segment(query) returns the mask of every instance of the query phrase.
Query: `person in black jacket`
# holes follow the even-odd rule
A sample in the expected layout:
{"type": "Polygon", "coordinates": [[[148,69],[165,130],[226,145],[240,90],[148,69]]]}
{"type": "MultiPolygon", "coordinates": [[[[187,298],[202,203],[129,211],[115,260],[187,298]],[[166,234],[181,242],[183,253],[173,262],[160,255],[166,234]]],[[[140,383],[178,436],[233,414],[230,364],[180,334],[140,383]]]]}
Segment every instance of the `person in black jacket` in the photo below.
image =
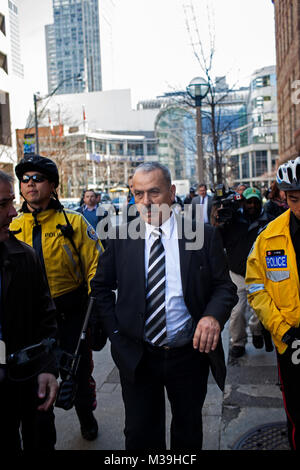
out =
{"type": "Polygon", "coordinates": [[[140,217],[118,228],[117,235],[109,238],[106,250],[99,259],[96,275],[91,282],[92,296],[96,298],[96,311],[103,327],[111,342],[112,356],[119,369],[126,416],[125,423],[126,450],[166,450],[165,433],[165,388],[171,404],[172,411],[171,450],[202,449],[202,407],[206,395],[209,367],[220,388],[224,388],[226,369],[222,344],[221,331],[230,315],[231,310],[237,301],[236,288],[230,278],[220,235],[214,227],[202,225],[204,236],[203,243],[194,244],[184,229],[184,218],[172,211],[176,187],[172,185],[169,170],[158,162],[148,162],[137,166],[133,180],[134,195],[140,217]]]}
{"type": "Polygon", "coordinates": [[[17,240],[9,230],[9,225],[11,221],[17,214],[13,206],[14,195],[11,177],[0,170],[0,262],[1,284],[0,335],[0,362],[1,366],[0,389],[0,443],[1,451],[21,451],[21,442],[19,430],[21,424],[22,436],[22,450],[54,450],[56,439],[56,433],[54,423],[53,405],[58,387],[56,379],[58,375],[55,356],[51,345],[55,340],[56,332],[55,307],[50,295],[40,262],[34,250],[24,243],[17,240]],[[41,347],[40,353],[34,356],[29,356],[32,360],[21,364],[21,356],[16,353],[25,348],[31,347],[43,341],[49,345],[45,348],[41,347]]]}
{"type": "Polygon", "coordinates": [[[264,206],[264,210],[269,214],[270,214],[276,218],[277,217],[283,213],[288,209],[288,204],[287,204],[285,192],[280,190],[277,185],[275,180],[271,185],[268,195],[268,200],[265,204],[264,206]]]}
{"type": "MultiPolygon", "coordinates": [[[[230,355],[235,358],[242,357],[245,353],[245,347],[247,340],[246,325],[247,327],[246,314],[248,307],[245,280],[247,258],[260,230],[275,218],[266,213],[262,206],[262,200],[260,191],[256,188],[247,188],[243,193],[242,206],[239,210],[233,211],[231,220],[220,224],[218,221],[218,213],[221,208],[216,209],[214,225],[220,228],[227,255],[231,277],[238,289],[238,293],[239,301],[232,311],[230,318],[230,355]]],[[[249,321],[249,325],[252,336],[253,345],[260,350],[264,345],[264,339],[262,325],[253,311],[249,321]]]]}

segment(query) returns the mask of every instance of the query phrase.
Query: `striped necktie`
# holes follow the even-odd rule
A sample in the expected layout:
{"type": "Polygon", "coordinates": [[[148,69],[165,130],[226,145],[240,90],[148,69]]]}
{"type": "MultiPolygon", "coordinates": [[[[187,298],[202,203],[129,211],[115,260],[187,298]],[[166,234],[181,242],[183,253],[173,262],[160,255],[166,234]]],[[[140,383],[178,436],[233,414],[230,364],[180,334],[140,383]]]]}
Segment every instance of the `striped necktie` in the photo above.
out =
{"type": "Polygon", "coordinates": [[[156,238],[151,247],[149,259],[148,272],[148,279],[146,293],[146,310],[145,333],[147,339],[156,346],[161,346],[166,338],[166,325],[165,302],[165,251],[161,240],[162,230],[157,228],[151,233],[156,238]]]}

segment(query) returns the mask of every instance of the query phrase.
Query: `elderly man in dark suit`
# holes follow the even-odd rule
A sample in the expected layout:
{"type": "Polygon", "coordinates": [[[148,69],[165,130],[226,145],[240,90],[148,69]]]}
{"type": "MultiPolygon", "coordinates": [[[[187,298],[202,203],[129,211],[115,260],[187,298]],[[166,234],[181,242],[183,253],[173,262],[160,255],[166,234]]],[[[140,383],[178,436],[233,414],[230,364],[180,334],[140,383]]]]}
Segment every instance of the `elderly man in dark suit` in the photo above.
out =
{"type": "Polygon", "coordinates": [[[192,217],[195,218],[197,213],[196,210],[196,205],[198,204],[202,204],[203,206],[203,215],[204,223],[206,223],[210,224],[210,220],[211,212],[213,204],[213,198],[207,194],[207,188],[206,184],[202,183],[204,184],[199,184],[197,189],[198,195],[193,198],[192,203],[192,217]]]}
{"type": "Polygon", "coordinates": [[[92,294],[96,299],[96,311],[111,342],[112,357],[119,368],[126,416],[125,425],[126,450],[166,450],[165,427],[165,400],[164,389],[166,389],[172,410],[171,439],[171,450],[191,449],[200,450],[202,445],[202,408],[207,390],[207,381],[210,367],[219,386],[223,390],[226,370],[220,333],[237,300],[236,289],[230,278],[218,229],[202,223],[203,243],[191,243],[190,234],[187,239],[182,218],[172,211],[176,188],[172,185],[169,170],[161,164],[155,162],[141,164],[135,171],[133,185],[135,200],[140,214],[139,218],[120,228],[116,235],[108,240],[107,248],[99,260],[97,271],[92,283],[92,294]]]}

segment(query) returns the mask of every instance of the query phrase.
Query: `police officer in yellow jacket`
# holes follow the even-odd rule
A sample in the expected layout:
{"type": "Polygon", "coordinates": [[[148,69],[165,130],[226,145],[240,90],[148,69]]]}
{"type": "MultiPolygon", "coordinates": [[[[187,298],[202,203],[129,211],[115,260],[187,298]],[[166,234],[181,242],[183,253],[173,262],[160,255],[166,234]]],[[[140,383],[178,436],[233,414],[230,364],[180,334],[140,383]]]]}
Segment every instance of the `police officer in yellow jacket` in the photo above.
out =
{"type": "Polygon", "coordinates": [[[294,160],[287,162],[278,168],[276,181],[279,189],[285,191],[289,209],[269,224],[258,237],[247,261],[246,283],[248,288],[248,296],[249,302],[266,329],[270,331],[277,353],[279,374],[283,395],[288,424],[288,431],[291,448],[300,451],[300,317],[299,275],[300,271],[300,156],[294,160]]]}
{"type": "MultiPolygon", "coordinates": [[[[56,189],[59,183],[59,177],[57,167],[53,161],[45,157],[34,155],[21,160],[14,170],[20,182],[20,188],[24,201],[21,214],[12,221],[10,228],[18,239],[34,247],[38,254],[45,271],[51,294],[54,300],[58,314],[58,332],[60,347],[67,352],[74,353],[85,315],[88,293],[90,289],[90,282],[95,273],[99,256],[103,249],[95,231],[88,223],[81,214],[70,210],[64,210],[57,197],[56,189]]],[[[75,407],[80,423],[82,436],[88,440],[96,439],[98,432],[98,425],[92,411],[96,408],[95,382],[91,374],[93,369],[92,352],[87,343],[83,346],[77,374],[78,386],[75,402],[75,407]]]]}

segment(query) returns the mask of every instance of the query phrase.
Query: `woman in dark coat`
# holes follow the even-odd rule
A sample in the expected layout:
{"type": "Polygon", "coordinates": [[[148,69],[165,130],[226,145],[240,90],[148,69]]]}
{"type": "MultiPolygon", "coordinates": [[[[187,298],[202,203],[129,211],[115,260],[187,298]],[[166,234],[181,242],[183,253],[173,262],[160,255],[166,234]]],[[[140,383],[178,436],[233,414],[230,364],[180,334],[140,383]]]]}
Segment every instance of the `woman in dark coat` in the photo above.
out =
{"type": "Polygon", "coordinates": [[[279,189],[275,181],[271,184],[271,186],[270,191],[268,197],[268,201],[265,203],[264,208],[267,213],[274,216],[275,217],[277,217],[287,210],[288,208],[286,201],[285,193],[279,189]]]}

